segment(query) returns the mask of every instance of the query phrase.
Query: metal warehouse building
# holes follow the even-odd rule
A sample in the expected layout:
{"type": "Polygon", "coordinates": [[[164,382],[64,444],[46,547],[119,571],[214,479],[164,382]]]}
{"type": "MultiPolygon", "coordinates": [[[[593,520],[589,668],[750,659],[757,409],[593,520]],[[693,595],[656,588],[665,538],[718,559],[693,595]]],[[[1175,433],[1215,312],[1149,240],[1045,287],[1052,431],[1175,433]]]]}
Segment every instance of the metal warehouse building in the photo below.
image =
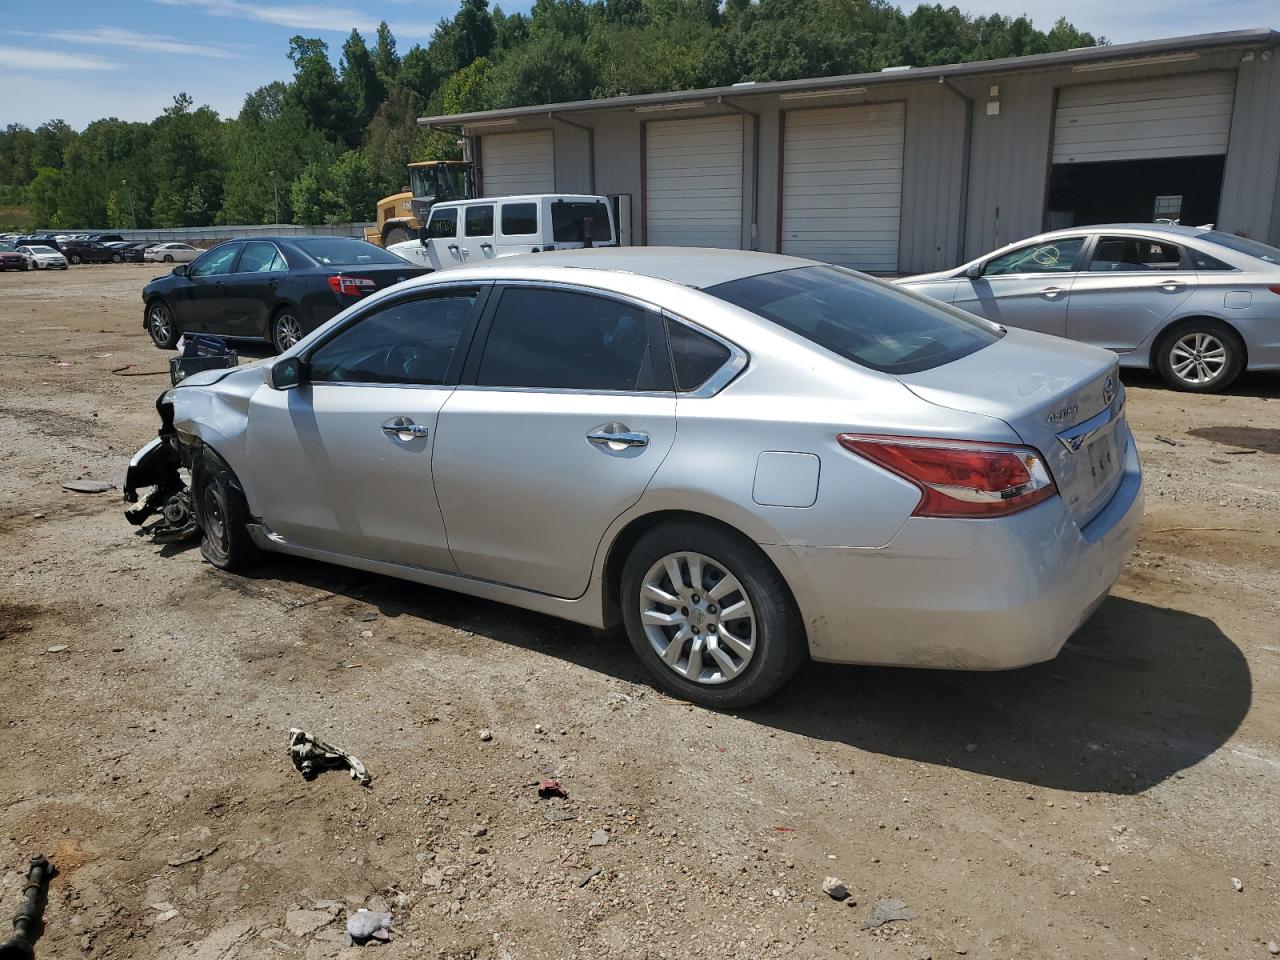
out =
{"type": "Polygon", "coordinates": [[[1280,32],[1260,28],[940,67],[891,68],[879,73],[733,86],[422,118],[422,125],[460,129],[477,167],[481,195],[564,191],[613,197],[624,242],[747,248],[801,255],[877,272],[916,272],[945,268],[1042,230],[1087,223],[1173,219],[1190,224],[1209,223],[1277,244],[1280,234],[1280,32]]]}

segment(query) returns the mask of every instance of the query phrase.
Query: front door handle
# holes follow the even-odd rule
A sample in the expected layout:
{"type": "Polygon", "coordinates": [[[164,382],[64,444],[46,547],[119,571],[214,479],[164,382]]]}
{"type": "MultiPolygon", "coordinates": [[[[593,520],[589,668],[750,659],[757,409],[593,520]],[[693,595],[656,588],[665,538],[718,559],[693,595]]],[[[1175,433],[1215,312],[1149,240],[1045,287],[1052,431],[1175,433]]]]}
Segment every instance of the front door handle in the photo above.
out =
{"type": "Polygon", "coordinates": [[[625,425],[613,423],[596,429],[587,434],[587,439],[593,444],[609,447],[614,450],[619,450],[630,447],[645,447],[649,441],[649,434],[630,431],[625,425]]]}
{"type": "Polygon", "coordinates": [[[1168,280],[1158,284],[1159,289],[1166,292],[1180,292],[1186,288],[1186,284],[1180,281],[1168,280]]]}
{"type": "Polygon", "coordinates": [[[455,243],[456,244],[450,244],[446,247],[450,252],[454,254],[458,254],[460,250],[459,245],[455,243]]]}
{"type": "Polygon", "coordinates": [[[1046,299],[1056,299],[1066,292],[1062,287],[1051,286],[1043,289],[1038,293],[1046,299]]]}
{"type": "Polygon", "coordinates": [[[410,417],[399,416],[391,419],[382,424],[381,428],[384,433],[406,443],[416,439],[426,438],[429,434],[429,428],[425,425],[416,424],[410,417]]]}
{"type": "Polygon", "coordinates": [[[492,250],[494,246],[490,243],[485,242],[485,243],[480,244],[481,250],[492,250]]]}

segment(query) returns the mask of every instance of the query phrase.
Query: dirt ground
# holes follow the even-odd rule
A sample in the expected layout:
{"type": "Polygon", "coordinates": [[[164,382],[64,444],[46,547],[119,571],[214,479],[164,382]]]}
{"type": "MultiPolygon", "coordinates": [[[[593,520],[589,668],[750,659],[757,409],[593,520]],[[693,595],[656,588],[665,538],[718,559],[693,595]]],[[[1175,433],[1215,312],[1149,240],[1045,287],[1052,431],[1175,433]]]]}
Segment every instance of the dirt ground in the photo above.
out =
{"type": "Polygon", "coordinates": [[[969,674],[810,665],[772,704],[737,715],[714,714],[664,697],[648,687],[624,640],[502,606],[319,564],[277,557],[245,577],[219,574],[188,546],[161,548],[136,537],[122,518],[119,490],[94,496],[60,489],[72,477],[121,481],[128,456],[154,435],[166,360],[142,331],[139,291],[156,267],[121,265],[0,276],[0,683],[6,775],[0,785],[0,916],[17,907],[26,858],[49,852],[61,870],[51,892],[40,956],[202,960],[357,957],[340,932],[348,908],[389,905],[396,918],[391,945],[365,948],[381,958],[1040,958],[1266,957],[1280,929],[1280,377],[1248,377],[1227,396],[1176,395],[1147,375],[1125,375],[1149,491],[1143,541],[1113,595],[1050,664],[1006,674],[969,674]],[[295,725],[351,748],[376,777],[369,790],[334,772],[307,783],[290,766],[285,741],[295,725]],[[905,900],[915,919],[862,930],[877,899],[905,900]],[[536,782],[558,775],[570,799],[540,802],[536,782]],[[848,883],[847,906],[821,893],[827,875],[848,883]],[[549,805],[576,818],[551,822],[549,805]]]}

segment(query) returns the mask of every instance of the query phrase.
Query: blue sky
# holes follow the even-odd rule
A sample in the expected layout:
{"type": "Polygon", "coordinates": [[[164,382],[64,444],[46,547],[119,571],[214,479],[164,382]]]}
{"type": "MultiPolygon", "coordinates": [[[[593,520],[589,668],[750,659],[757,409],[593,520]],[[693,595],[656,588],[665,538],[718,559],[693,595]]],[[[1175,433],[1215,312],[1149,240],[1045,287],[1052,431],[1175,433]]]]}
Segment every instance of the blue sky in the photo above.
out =
{"type": "MultiPolygon", "coordinates": [[[[455,11],[457,0],[49,0],[0,0],[0,126],[14,122],[34,125],[59,116],[78,128],[101,116],[147,121],[159,113],[180,89],[225,115],[235,115],[248,91],[291,73],[286,57],[288,38],[297,33],[325,38],[336,60],[342,41],[354,26],[371,39],[378,20],[387,19],[403,52],[429,38],[437,20],[455,11]]],[[[1280,9],[1274,0],[1242,0],[1213,4],[1198,0],[1081,0],[1065,5],[1058,0],[959,0],[958,6],[975,13],[1026,13],[1043,29],[1065,12],[1076,25],[1118,42],[1258,26],[1280,27],[1280,9]]],[[[509,11],[528,9],[531,0],[509,0],[501,5],[509,11]]],[[[900,5],[909,10],[916,4],[908,0],[900,5]]]]}

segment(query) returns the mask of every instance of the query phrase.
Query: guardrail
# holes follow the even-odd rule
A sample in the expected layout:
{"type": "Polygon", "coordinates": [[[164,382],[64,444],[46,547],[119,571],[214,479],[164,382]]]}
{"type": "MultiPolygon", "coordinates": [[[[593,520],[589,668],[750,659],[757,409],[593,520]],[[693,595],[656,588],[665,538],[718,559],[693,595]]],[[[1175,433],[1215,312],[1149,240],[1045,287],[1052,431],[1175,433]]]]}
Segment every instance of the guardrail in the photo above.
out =
{"type": "Polygon", "coordinates": [[[237,225],[218,225],[199,227],[140,229],[109,228],[41,229],[32,232],[36,234],[118,234],[126,240],[164,242],[179,241],[193,243],[200,241],[220,241],[237,237],[258,236],[326,236],[363,237],[365,226],[375,226],[374,222],[359,223],[307,225],[293,224],[237,225]]]}

